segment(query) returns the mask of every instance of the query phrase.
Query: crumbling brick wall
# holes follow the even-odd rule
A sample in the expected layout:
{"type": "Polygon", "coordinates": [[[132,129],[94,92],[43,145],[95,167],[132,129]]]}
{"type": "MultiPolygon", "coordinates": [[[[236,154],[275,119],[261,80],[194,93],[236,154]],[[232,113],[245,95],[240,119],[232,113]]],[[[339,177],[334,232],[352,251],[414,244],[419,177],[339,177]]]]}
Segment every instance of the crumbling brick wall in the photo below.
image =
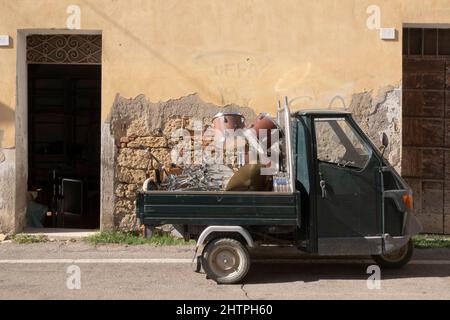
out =
{"type": "Polygon", "coordinates": [[[136,190],[140,189],[144,181],[151,176],[154,168],[154,162],[149,156],[147,149],[154,154],[160,159],[165,162],[170,162],[169,151],[166,137],[151,136],[141,137],[132,134],[128,136],[121,137],[116,161],[117,167],[115,194],[116,198],[114,224],[123,230],[132,230],[136,228],[135,209],[136,190]]]}
{"type": "Polygon", "coordinates": [[[194,121],[201,121],[206,125],[210,123],[215,114],[219,112],[241,112],[246,118],[248,123],[252,123],[256,116],[253,110],[235,105],[230,105],[222,107],[202,101],[196,94],[178,99],[156,103],[151,103],[142,95],[134,99],[126,99],[118,96],[115,102],[111,116],[111,134],[113,135],[116,147],[116,156],[113,167],[115,171],[114,191],[114,227],[124,231],[132,231],[138,228],[135,212],[136,193],[142,186],[145,180],[149,178],[154,178],[154,170],[157,166],[156,162],[152,160],[148,152],[150,152],[167,167],[172,163],[170,151],[173,147],[172,133],[181,128],[192,130],[194,121]]]}

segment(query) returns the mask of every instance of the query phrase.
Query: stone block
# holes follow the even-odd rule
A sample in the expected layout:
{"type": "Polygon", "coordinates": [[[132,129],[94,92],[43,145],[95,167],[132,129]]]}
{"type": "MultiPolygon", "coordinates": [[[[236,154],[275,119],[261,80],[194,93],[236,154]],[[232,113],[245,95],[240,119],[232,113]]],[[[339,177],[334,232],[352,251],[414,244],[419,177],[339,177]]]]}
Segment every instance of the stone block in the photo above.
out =
{"type": "Polygon", "coordinates": [[[142,185],[143,183],[147,178],[146,172],[143,170],[137,170],[121,167],[119,167],[118,170],[117,177],[118,181],[123,183],[132,184],[142,185]]]}
{"type": "Polygon", "coordinates": [[[149,167],[151,159],[148,153],[144,150],[138,150],[130,148],[123,148],[119,150],[119,154],[117,160],[119,166],[129,168],[147,170],[148,166],[149,167]]]}
{"type": "Polygon", "coordinates": [[[121,220],[119,224],[119,229],[124,232],[135,232],[139,231],[139,226],[137,222],[137,218],[135,214],[126,214],[121,220]]]}
{"type": "Polygon", "coordinates": [[[135,202],[136,201],[127,199],[121,198],[119,198],[118,200],[117,198],[115,210],[117,214],[134,214],[135,212],[135,202]]]}
{"type": "Polygon", "coordinates": [[[139,137],[134,140],[134,141],[130,142],[127,144],[128,148],[165,148],[168,146],[166,137],[139,137]]]}
{"type": "MultiPolygon", "coordinates": [[[[170,149],[164,148],[159,148],[155,149],[152,149],[151,152],[166,168],[169,168],[172,163],[172,160],[171,153],[170,149]]],[[[153,167],[156,168],[157,166],[156,160],[155,162],[153,159],[153,167]]]]}
{"type": "Polygon", "coordinates": [[[137,190],[139,189],[138,185],[134,184],[129,184],[119,183],[116,187],[115,191],[115,195],[120,198],[135,199],[137,190]]]}

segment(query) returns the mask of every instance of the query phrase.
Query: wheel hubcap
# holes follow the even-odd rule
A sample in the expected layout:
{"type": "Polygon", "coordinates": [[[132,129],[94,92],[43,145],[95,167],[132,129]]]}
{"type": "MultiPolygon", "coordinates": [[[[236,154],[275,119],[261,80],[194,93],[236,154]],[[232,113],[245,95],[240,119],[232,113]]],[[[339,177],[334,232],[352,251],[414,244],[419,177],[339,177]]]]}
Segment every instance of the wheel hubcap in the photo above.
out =
{"type": "Polygon", "coordinates": [[[229,250],[225,250],[223,251],[218,253],[216,257],[216,263],[220,269],[228,271],[233,268],[236,264],[236,260],[232,252],[228,251],[229,250]]]}
{"type": "Polygon", "coordinates": [[[240,258],[238,253],[235,248],[229,247],[222,247],[218,248],[211,253],[210,259],[210,263],[212,271],[217,275],[221,277],[227,276],[239,270],[240,262],[240,258]]]}

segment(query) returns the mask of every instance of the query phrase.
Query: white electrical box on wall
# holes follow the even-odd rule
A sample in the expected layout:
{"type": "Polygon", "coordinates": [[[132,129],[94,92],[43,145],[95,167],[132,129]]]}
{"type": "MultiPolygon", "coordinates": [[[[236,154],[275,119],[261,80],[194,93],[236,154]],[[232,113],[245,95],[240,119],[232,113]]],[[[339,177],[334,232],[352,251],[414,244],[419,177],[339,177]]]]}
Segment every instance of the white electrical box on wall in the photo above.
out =
{"type": "Polygon", "coordinates": [[[10,45],[10,37],[7,35],[0,35],[0,47],[9,47],[10,45]]]}
{"type": "Polygon", "coordinates": [[[396,40],[396,29],[394,28],[381,28],[380,31],[380,39],[383,40],[396,40]]]}

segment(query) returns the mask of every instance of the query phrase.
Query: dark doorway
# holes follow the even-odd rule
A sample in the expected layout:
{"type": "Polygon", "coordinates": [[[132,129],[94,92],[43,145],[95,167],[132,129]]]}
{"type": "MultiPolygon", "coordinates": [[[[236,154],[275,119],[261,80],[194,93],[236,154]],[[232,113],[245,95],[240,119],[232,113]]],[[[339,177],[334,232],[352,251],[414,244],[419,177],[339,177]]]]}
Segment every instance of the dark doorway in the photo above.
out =
{"type": "Polygon", "coordinates": [[[423,223],[425,232],[434,233],[450,233],[450,29],[416,28],[405,28],[403,34],[403,126],[403,160],[402,169],[403,175],[413,188],[415,200],[415,212],[423,223]]]}
{"type": "Polygon", "coordinates": [[[100,167],[101,77],[101,65],[81,65],[29,64],[28,69],[28,90],[29,100],[28,135],[29,173],[28,184],[29,190],[39,190],[33,202],[41,208],[48,208],[43,221],[43,227],[84,228],[91,229],[100,227],[100,167]]]}

